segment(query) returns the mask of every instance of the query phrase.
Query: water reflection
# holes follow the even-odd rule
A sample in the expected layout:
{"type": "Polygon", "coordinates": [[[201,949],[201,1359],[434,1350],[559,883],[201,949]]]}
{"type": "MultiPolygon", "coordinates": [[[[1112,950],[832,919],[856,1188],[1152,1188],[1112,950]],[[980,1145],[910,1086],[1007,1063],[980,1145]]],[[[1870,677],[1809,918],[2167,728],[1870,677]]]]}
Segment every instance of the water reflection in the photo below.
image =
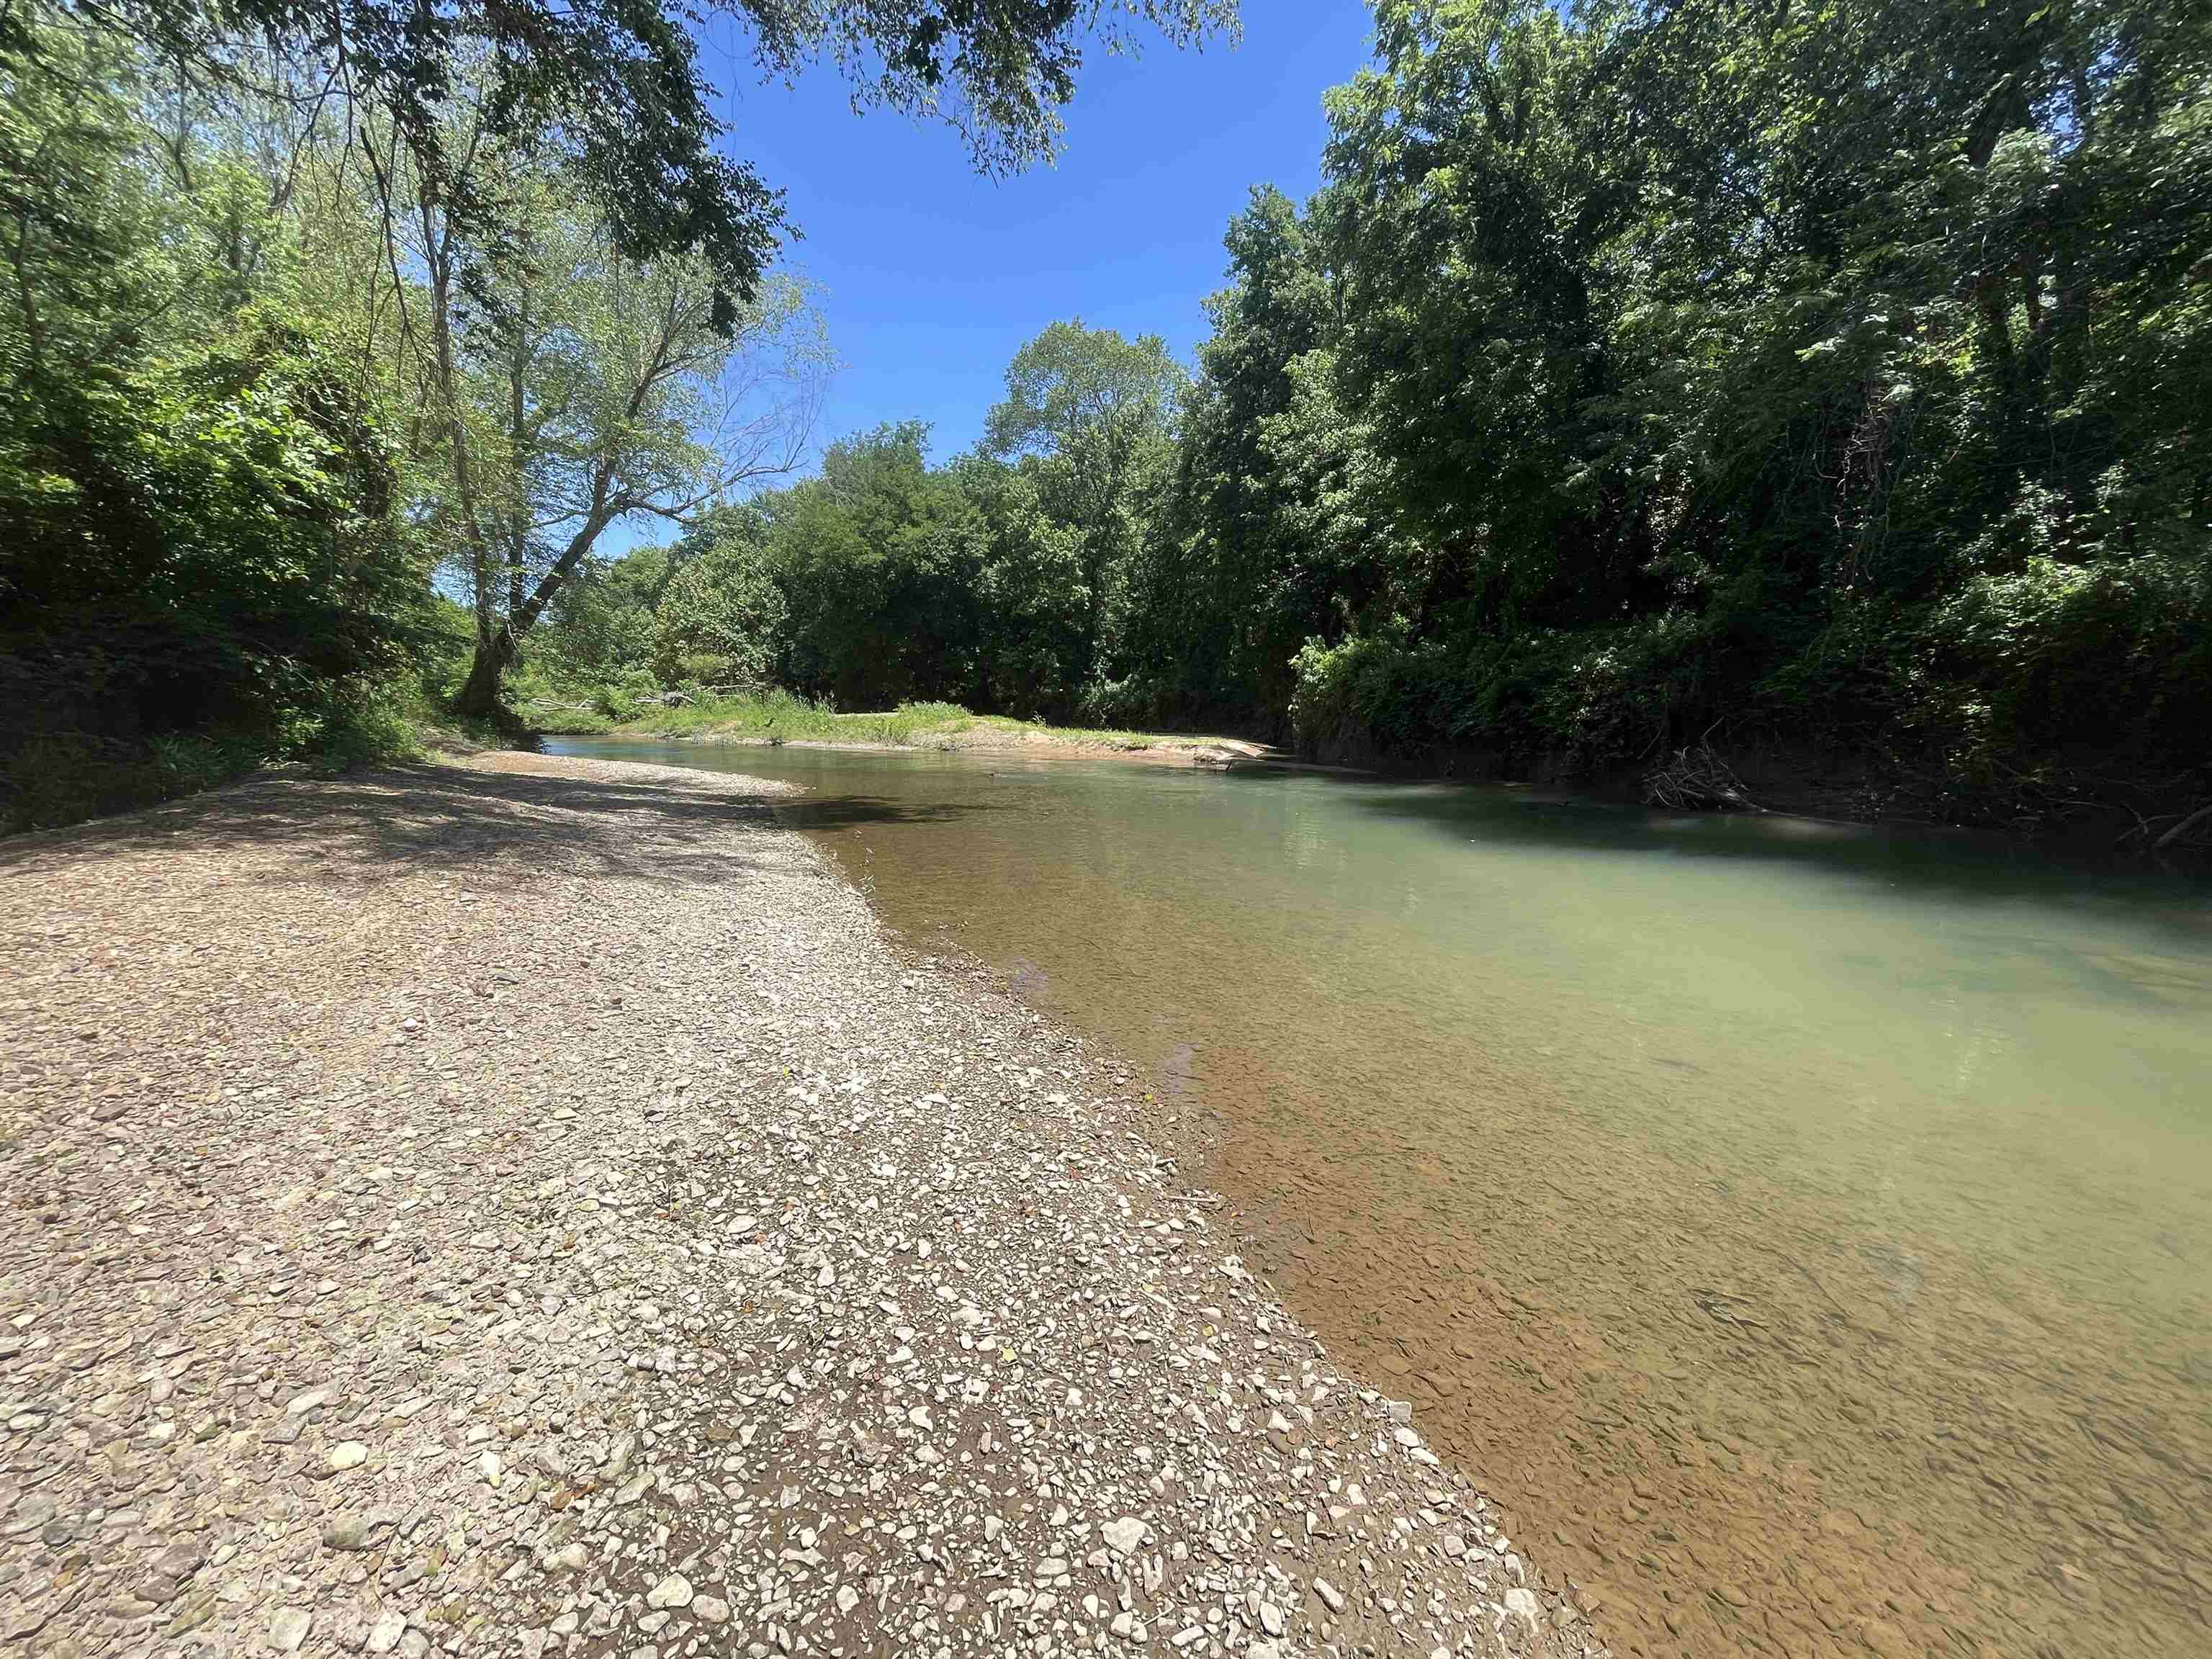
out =
{"type": "Polygon", "coordinates": [[[1178,1110],[1219,1116],[1216,1180],[1245,1205],[1252,1252],[1302,1313],[1396,1391],[1601,1600],[1601,1632],[1625,1653],[2179,1653],[2211,1650],[2212,1565],[2198,1513],[2212,1474],[2212,939],[2203,891],[2131,871],[2069,868],[1978,838],[1626,812],[1528,794],[1279,773],[1188,774],[1109,764],[672,747],[629,753],[796,779],[817,792],[796,817],[871,884],[887,917],[926,946],[948,940],[1025,975],[1024,991],[1125,1049],[1178,1110]]]}

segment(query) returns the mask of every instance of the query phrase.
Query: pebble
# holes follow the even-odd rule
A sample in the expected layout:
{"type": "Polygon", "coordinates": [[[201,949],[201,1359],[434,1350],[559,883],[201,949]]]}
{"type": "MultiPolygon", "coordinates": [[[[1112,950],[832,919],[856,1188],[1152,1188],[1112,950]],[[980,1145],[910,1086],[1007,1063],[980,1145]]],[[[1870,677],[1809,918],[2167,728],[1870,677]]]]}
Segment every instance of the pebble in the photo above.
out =
{"type": "Polygon", "coordinates": [[[1504,1597],[1504,1606],[1508,1614],[1521,1619],[1532,1632],[1538,1628],[1541,1619],[1540,1606],[1533,1590],[1516,1586],[1506,1589],[1504,1597]]]}
{"type": "Polygon", "coordinates": [[[272,1619],[267,1640],[267,1647],[282,1653],[296,1652],[304,1642],[313,1620],[311,1610],[286,1607],[279,1610],[272,1619]]]}

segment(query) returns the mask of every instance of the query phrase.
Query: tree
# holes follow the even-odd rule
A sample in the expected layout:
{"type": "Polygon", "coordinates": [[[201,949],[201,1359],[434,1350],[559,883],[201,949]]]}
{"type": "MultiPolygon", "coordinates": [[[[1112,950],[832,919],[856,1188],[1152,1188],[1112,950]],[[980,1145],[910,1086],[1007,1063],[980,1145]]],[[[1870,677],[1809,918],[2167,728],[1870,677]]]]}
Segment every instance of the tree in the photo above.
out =
{"type": "Polygon", "coordinates": [[[975,509],[953,480],[927,465],[927,426],[909,421],[849,437],[825,451],[820,475],[767,500],[771,556],[792,614],[788,672],[794,684],[850,706],[880,707],[914,698],[974,699],[978,686],[980,634],[976,580],[981,541],[975,509]]]}
{"type": "Polygon", "coordinates": [[[13,828],[120,806],[163,792],[180,744],[213,744],[248,761],[325,742],[414,643],[427,594],[424,568],[395,515],[398,464],[335,343],[313,319],[287,303],[283,276],[297,251],[257,216],[264,202],[208,134],[158,143],[139,118],[152,83],[126,44],[46,25],[0,46],[0,178],[13,303],[0,311],[0,814],[13,828]],[[240,246],[247,224],[269,253],[258,286],[215,253],[240,246]]]}
{"type": "Polygon", "coordinates": [[[409,263],[424,272],[434,439],[447,464],[435,518],[472,602],[477,634],[474,660],[456,701],[461,713],[487,716],[499,710],[501,680],[538,619],[617,521],[644,515],[688,524],[748,483],[788,470],[803,453],[829,357],[801,286],[787,278],[763,282],[726,331],[718,313],[714,272],[704,258],[670,254],[641,265],[623,258],[596,222],[563,206],[558,181],[514,163],[481,136],[454,151],[468,157],[483,198],[495,176],[507,229],[497,257],[467,289],[461,227],[446,210],[441,184],[406,175],[413,209],[402,238],[409,263]]]}
{"type": "MultiPolygon", "coordinates": [[[[392,6],[387,0],[70,0],[72,16],[132,37],[207,91],[282,82],[307,104],[337,100],[380,112],[420,176],[442,179],[462,276],[473,281],[501,225],[501,201],[470,164],[470,146],[486,142],[565,174],[621,258],[640,264],[672,255],[696,258],[709,275],[708,319],[720,331],[733,330],[786,229],[782,199],[750,165],[720,153],[728,131],[711,113],[715,88],[702,76],[689,8],[610,0],[518,0],[495,6],[392,6]],[[451,119],[456,97],[479,105],[481,125],[462,133],[451,119]]],[[[759,71],[785,76],[826,56],[854,82],[855,100],[948,120],[964,135],[979,167],[1015,168],[1052,155],[1088,40],[1115,52],[1131,49],[1142,23],[1179,46],[1237,27],[1232,0],[735,0],[726,9],[744,28],[759,71]]],[[[13,11],[0,15],[0,33],[19,31],[13,11]]]]}
{"type": "MultiPolygon", "coordinates": [[[[794,289],[763,275],[786,228],[781,202],[750,167],[725,156],[685,11],[599,0],[392,12],[380,1],[76,0],[76,17],[147,42],[204,100],[226,95],[302,112],[293,143],[326,177],[343,177],[357,149],[386,271],[362,291],[371,332],[386,312],[397,321],[392,381],[416,394],[405,417],[417,447],[440,447],[447,463],[440,522],[472,595],[479,643],[458,702],[464,714],[492,714],[521,638],[590,556],[606,525],[641,511],[682,519],[720,495],[797,459],[804,392],[731,430],[676,432],[675,408],[703,416],[702,388],[778,346],[789,380],[809,379],[790,337],[794,289]],[[477,380],[495,357],[507,363],[502,465],[477,380]],[[575,399],[531,387],[551,356],[591,388],[575,399]],[[539,443],[546,409],[580,410],[592,428],[539,443]],[[579,282],[595,287],[586,321],[546,320],[579,282]],[[566,477],[535,476],[556,454],[566,477]],[[738,343],[717,358],[711,340],[738,343]]],[[[1180,45],[1235,26],[1231,0],[739,0],[759,69],[784,76],[827,56],[854,82],[856,100],[951,120],[984,168],[1019,166],[1052,153],[1087,40],[1124,49],[1144,23],[1180,45]]]]}
{"type": "MultiPolygon", "coordinates": [[[[669,590],[677,568],[669,547],[640,547],[617,559],[589,562],[562,589],[537,629],[531,659],[543,662],[556,677],[611,683],[633,672],[653,668],[658,641],[657,609],[669,590]]],[[[683,537],[685,542],[712,532],[717,515],[712,514],[683,537]]],[[[474,621],[470,616],[468,655],[473,655],[474,621]]]]}
{"type": "Polygon", "coordinates": [[[786,643],[789,610],[769,564],[765,519],[754,508],[727,508],[710,514],[686,535],[669,580],[654,611],[654,672],[665,685],[695,681],[714,686],[757,690],[770,684],[786,643]]]}
{"type": "Polygon", "coordinates": [[[1375,66],[1331,94],[1324,185],[1301,211],[1266,192],[1231,228],[1231,271],[1182,421],[1174,489],[1138,560],[1126,654],[1153,707],[1290,723],[1315,751],[1479,756],[1512,770],[1639,768],[1713,730],[1775,744],[1836,744],[1873,754],[1892,775],[1943,781],[1917,810],[2021,818],[2138,782],[2142,802],[2212,787],[2197,731],[2212,720],[2212,472],[2202,440],[2212,384],[2212,22],[2179,3],[1850,0],[1801,8],[1680,0],[1380,0],[1375,66]]]}
{"type": "Polygon", "coordinates": [[[1013,466],[984,455],[963,456],[952,468],[960,488],[976,509],[981,524],[981,556],[975,586],[982,613],[982,678],[988,705],[1024,717],[1072,716],[1078,711],[1096,649],[1094,629],[1097,610],[1085,526],[1058,515],[1042,495],[1036,467],[1013,466]]]}
{"type": "MultiPolygon", "coordinates": [[[[1129,340],[1113,330],[1088,330],[1079,319],[1052,324],[1018,350],[1006,373],[1006,397],[988,412],[983,447],[991,456],[1016,461],[1029,480],[1040,512],[1073,537],[1084,608],[1073,656],[1054,653],[1058,681],[1082,689],[1112,669],[1126,626],[1129,578],[1170,465],[1175,425],[1188,377],[1156,334],[1129,340]]],[[[1027,608],[1036,611],[1040,573],[1061,563],[1050,556],[1007,581],[1032,597],[1027,608]]],[[[1052,707],[1065,693],[1038,688],[1037,703],[1052,707]]]]}
{"type": "Polygon", "coordinates": [[[1334,283],[1315,225],[1278,191],[1259,188],[1224,234],[1231,285],[1206,302],[1213,332],[1199,348],[1199,377],[1187,401],[1174,482],[1158,531],[1146,544],[1138,605],[1136,653],[1151,681],[1151,702],[1162,714],[1275,723],[1291,698],[1292,659],[1308,637],[1336,638],[1363,618],[1404,554],[1389,532],[1401,493],[1373,449],[1372,434],[1342,409],[1334,351],[1339,337],[1334,283]]]}

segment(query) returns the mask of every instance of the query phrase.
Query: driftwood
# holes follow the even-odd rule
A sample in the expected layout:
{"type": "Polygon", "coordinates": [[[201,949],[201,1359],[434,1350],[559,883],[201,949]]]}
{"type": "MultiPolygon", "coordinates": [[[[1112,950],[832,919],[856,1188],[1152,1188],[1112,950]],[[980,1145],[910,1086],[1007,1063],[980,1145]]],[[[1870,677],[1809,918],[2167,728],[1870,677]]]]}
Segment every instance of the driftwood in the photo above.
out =
{"type": "Polygon", "coordinates": [[[2195,826],[2212,817],[2212,804],[2208,804],[2186,816],[2178,823],[2162,834],[2154,845],[2154,851],[2163,851],[2179,841],[2195,826]]]}
{"type": "Polygon", "coordinates": [[[1762,811],[1729,766],[1704,741],[1694,746],[1678,750],[1645,774],[1642,781],[1644,802],[1675,810],[1714,809],[1762,811]]]}
{"type": "MultiPolygon", "coordinates": [[[[2136,820],[2135,826],[2123,833],[2113,844],[2121,848],[2138,839],[2153,854],[2163,853],[2179,846],[2185,848],[2206,843],[2191,839],[2191,832],[2202,826],[2212,825],[2212,803],[2183,814],[2161,814],[2148,817],[2130,805],[2126,808],[2136,820]],[[2171,817],[2179,819],[2161,832],[2157,827],[2171,817]]],[[[2067,801],[2060,804],[2098,807],[2106,804],[2096,800],[2067,801]]]]}

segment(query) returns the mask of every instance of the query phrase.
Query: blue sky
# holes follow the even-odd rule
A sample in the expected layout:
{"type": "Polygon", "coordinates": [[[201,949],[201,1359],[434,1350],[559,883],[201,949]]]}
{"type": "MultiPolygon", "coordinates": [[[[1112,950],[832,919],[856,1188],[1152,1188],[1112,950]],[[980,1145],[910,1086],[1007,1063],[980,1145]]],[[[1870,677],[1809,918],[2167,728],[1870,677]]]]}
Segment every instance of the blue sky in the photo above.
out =
{"type": "Polygon", "coordinates": [[[1364,63],[1370,19],[1359,0],[1247,0],[1242,44],[1181,54],[1154,43],[1135,61],[1093,52],[1079,81],[1059,164],[998,181],[975,176],[956,133],[883,111],[856,118],[834,67],[814,70],[793,88],[757,85],[752,72],[709,48],[703,66],[727,94],[728,147],[787,192],[789,214],[805,233],[788,260],[825,290],[821,303],[842,366],[824,410],[817,446],[881,422],[918,417],[933,422],[933,457],[941,460],[975,442],[1013,351],[1052,319],[1079,315],[1090,325],[1161,334],[1186,362],[1206,330],[1200,300],[1223,285],[1222,231],[1255,184],[1273,183],[1301,201],[1315,187],[1326,129],[1320,97],[1364,63]]]}

